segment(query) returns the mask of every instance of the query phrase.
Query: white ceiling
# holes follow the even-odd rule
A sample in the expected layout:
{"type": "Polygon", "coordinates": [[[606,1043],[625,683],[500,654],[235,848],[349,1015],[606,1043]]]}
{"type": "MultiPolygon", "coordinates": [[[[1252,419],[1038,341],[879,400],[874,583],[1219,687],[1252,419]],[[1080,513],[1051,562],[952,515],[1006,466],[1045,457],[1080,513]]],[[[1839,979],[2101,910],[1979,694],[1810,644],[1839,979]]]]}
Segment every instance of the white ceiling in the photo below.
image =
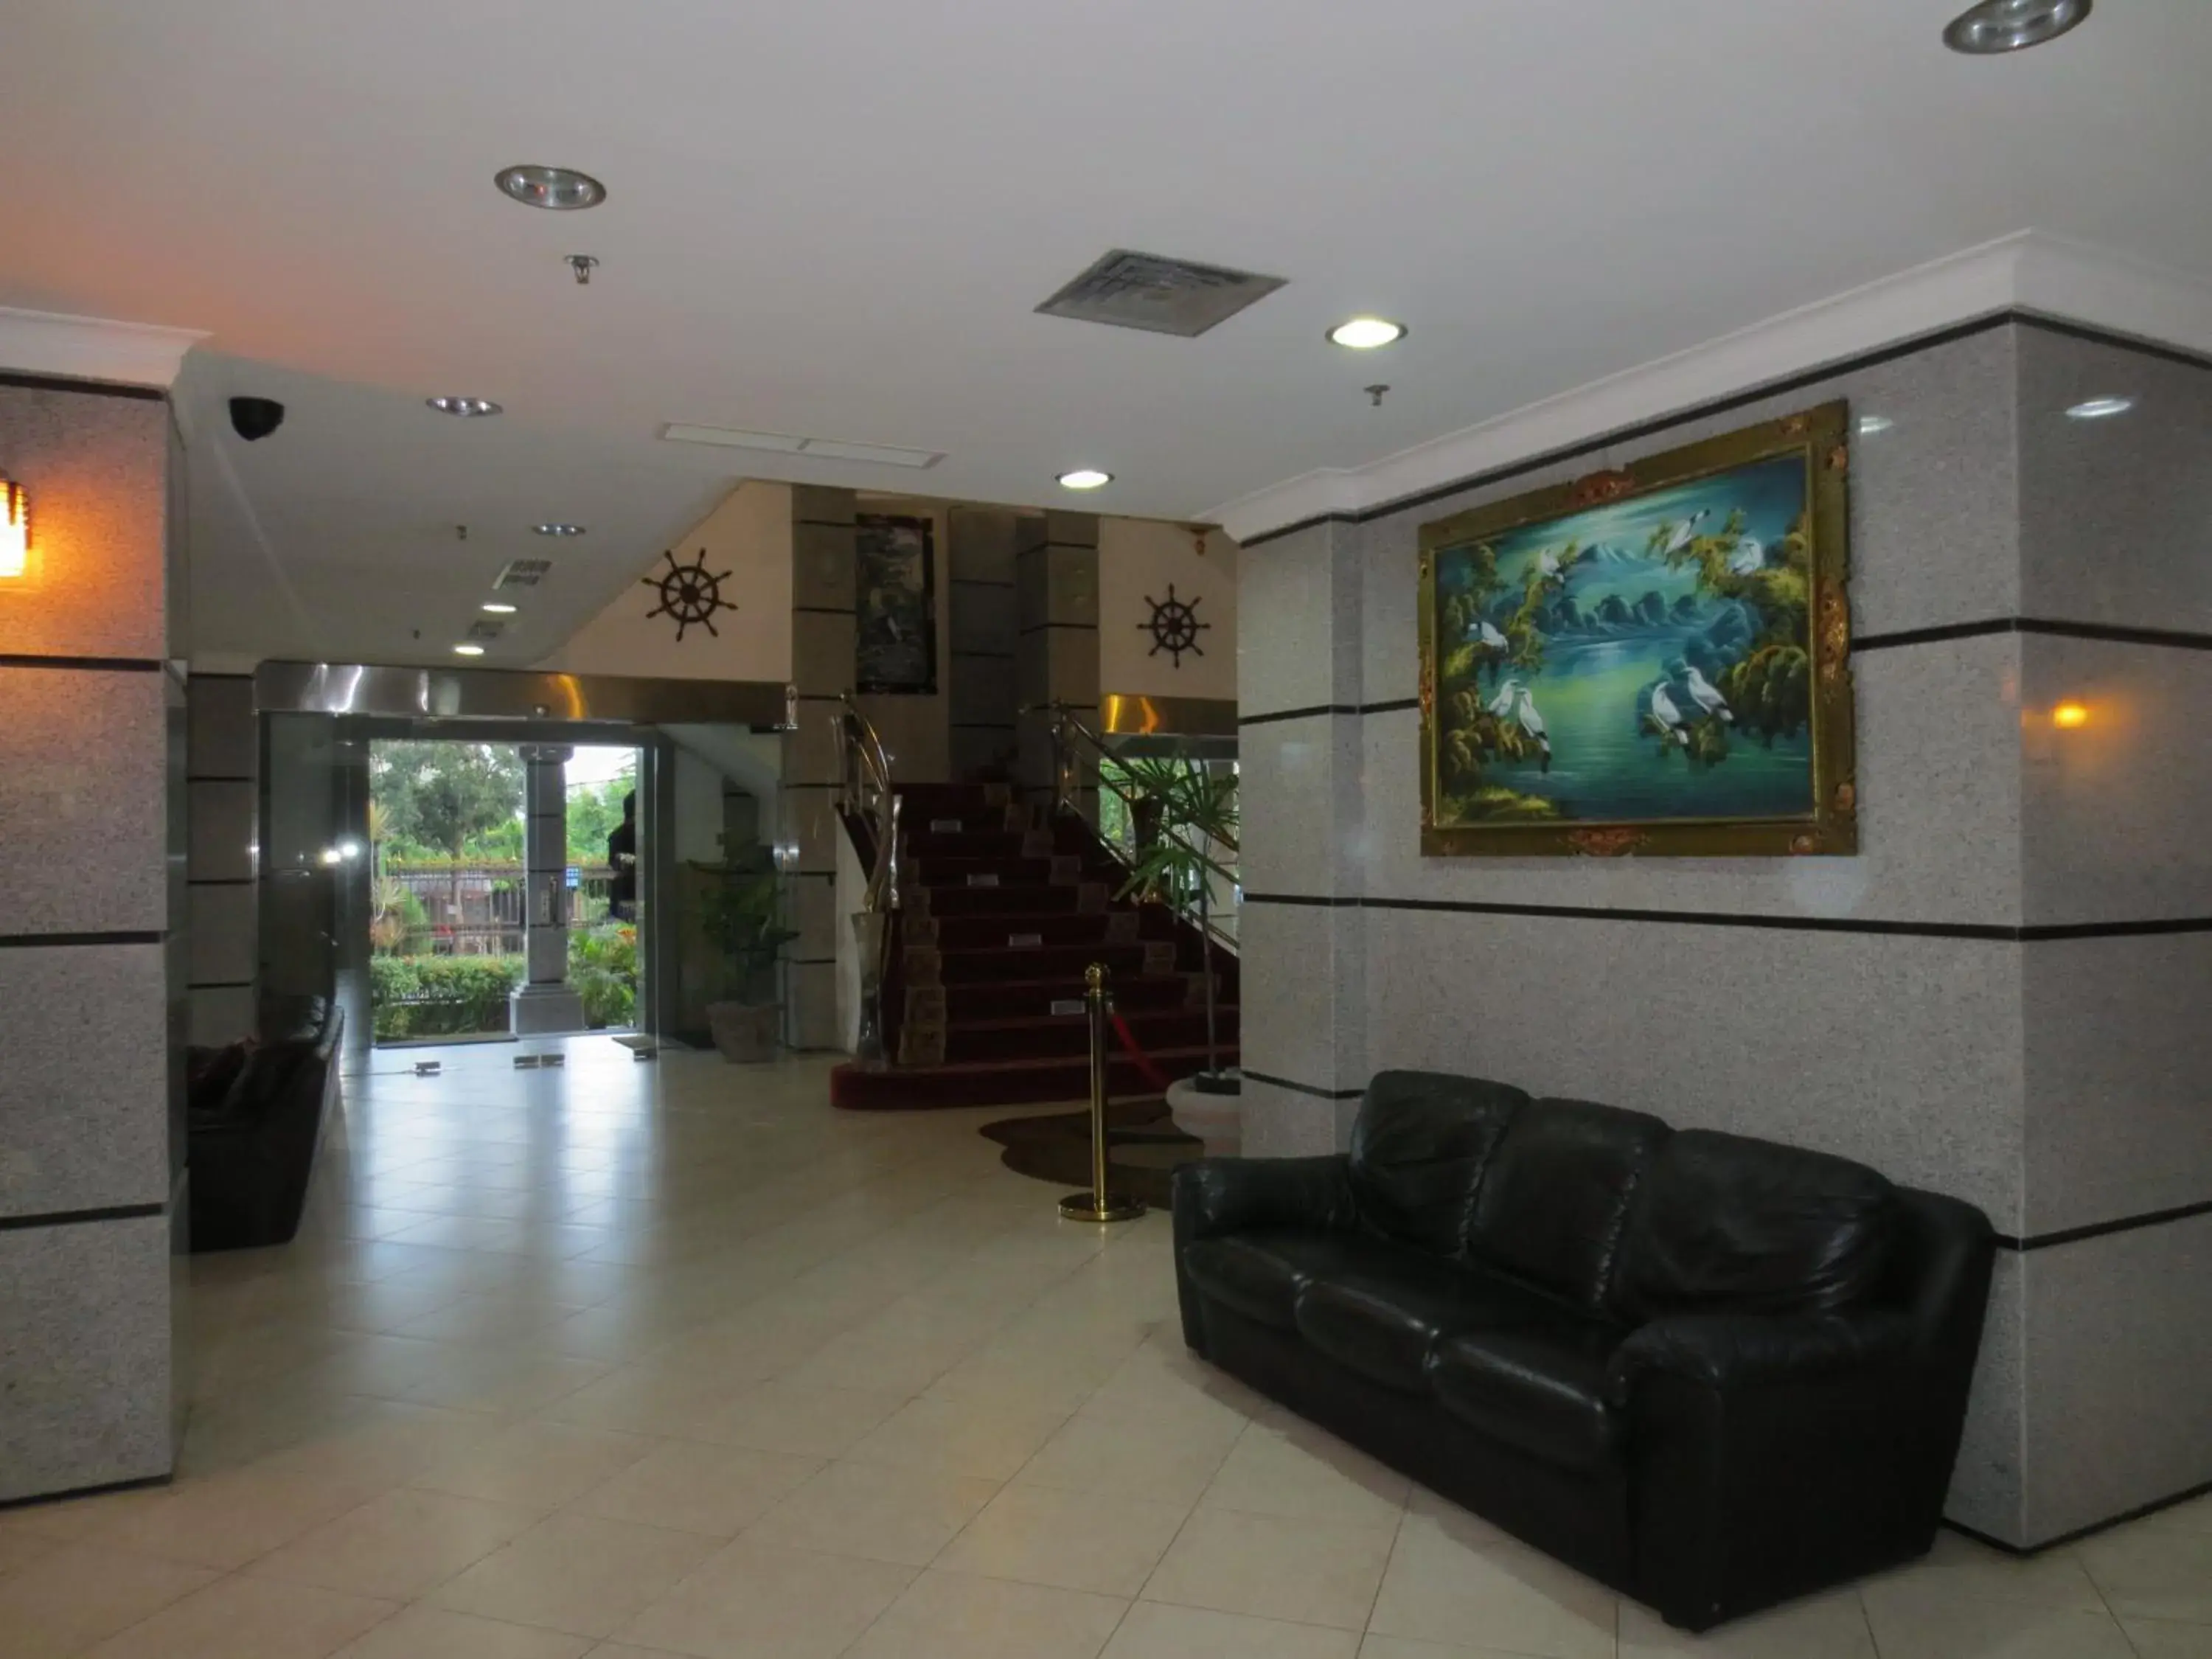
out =
{"type": "Polygon", "coordinates": [[[1939,46],[1953,0],[932,0],[605,5],[600,0],[30,0],[9,9],[0,58],[0,147],[8,156],[0,304],[208,330],[179,390],[194,429],[202,649],[394,659],[443,653],[506,557],[548,550],[526,526],[554,517],[591,525],[493,662],[537,656],[702,511],[738,471],[1015,503],[1054,499],[1054,473],[1080,463],[1117,473],[1099,508],[1182,518],[1315,468],[1353,466],[1957,250],[2029,227],[2212,276],[2203,164],[2212,151],[2212,3],[2107,0],[2073,36],[2016,58],[1968,60],[1939,46]],[[1195,342],[1038,318],[1033,306],[1115,245],[1241,266],[1291,279],[1285,289],[1195,342]],[[744,457],[658,441],[671,419],[945,450],[933,472],[744,457]],[[608,182],[611,201],[584,215],[532,212],[494,193],[494,170],[525,160],[583,167],[608,182]],[[1325,346],[1325,326],[1363,309],[1409,323],[1402,345],[1363,356],[1325,346]],[[230,437],[220,400],[239,391],[287,402],[284,430],[250,448],[230,437]],[[470,423],[430,414],[420,398],[447,391],[499,398],[505,417],[470,423]],[[604,261],[588,289],[560,264],[573,251],[604,261]],[[1374,379],[1395,387],[1379,410],[1359,391],[1374,379]]]}

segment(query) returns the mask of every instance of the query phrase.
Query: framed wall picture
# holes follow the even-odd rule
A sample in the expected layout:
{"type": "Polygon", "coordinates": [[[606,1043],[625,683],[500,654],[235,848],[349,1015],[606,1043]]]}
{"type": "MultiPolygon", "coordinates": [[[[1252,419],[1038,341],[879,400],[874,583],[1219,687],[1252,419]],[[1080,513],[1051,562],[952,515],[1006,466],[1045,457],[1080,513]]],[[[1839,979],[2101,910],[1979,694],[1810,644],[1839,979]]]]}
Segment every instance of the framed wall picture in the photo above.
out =
{"type": "Polygon", "coordinates": [[[1856,852],[1853,692],[1849,663],[1846,406],[1839,401],[1423,526],[1419,545],[1421,844],[1426,854],[1830,854],[1856,852]]]}
{"type": "Polygon", "coordinates": [[[938,690],[933,524],[928,519],[862,514],[856,519],[856,580],[855,684],[859,693],[933,695],[938,690]]]}

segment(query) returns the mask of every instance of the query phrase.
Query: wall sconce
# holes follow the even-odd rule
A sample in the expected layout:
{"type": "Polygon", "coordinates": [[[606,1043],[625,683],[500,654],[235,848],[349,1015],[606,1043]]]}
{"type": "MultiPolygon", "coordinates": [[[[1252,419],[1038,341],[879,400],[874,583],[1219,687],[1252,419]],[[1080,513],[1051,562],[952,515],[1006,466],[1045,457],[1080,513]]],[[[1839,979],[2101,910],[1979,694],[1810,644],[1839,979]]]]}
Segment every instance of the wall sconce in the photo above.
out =
{"type": "Polygon", "coordinates": [[[2090,719],[2090,712],[2087,706],[2079,702],[2062,702],[2054,707],[2051,716],[2053,725],[2063,730],[2078,729],[2087,725],[2090,719]]]}
{"type": "Polygon", "coordinates": [[[4,516],[0,516],[0,581],[21,580],[28,574],[30,550],[29,504],[27,491],[21,487],[0,476],[0,507],[4,507],[4,516]]]}

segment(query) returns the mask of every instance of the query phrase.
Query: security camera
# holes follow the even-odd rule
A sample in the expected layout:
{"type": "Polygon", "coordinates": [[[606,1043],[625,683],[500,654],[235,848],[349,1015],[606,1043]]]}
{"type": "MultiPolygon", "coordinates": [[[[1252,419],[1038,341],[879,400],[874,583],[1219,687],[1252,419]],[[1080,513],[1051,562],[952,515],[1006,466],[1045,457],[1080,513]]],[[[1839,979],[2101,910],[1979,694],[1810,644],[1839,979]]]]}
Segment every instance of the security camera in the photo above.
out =
{"type": "Polygon", "coordinates": [[[240,438],[249,442],[257,441],[276,431],[285,420],[285,405],[272,399],[253,397],[236,397],[229,400],[230,418],[234,428],[240,438]]]}

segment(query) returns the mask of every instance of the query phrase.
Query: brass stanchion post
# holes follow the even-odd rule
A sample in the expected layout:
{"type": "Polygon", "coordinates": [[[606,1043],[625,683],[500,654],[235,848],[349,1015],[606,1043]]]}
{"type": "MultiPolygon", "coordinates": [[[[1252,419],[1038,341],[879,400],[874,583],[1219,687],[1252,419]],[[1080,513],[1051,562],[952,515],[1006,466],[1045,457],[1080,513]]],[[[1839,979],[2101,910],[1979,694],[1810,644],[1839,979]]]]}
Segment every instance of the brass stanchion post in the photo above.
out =
{"type": "Polygon", "coordinates": [[[1109,1192],[1106,1123],[1109,1027],[1111,1004],[1106,967],[1094,963],[1085,970],[1085,1000],[1089,1023],[1092,1188],[1088,1192],[1072,1194],[1060,1200],[1058,1211],[1064,1218],[1101,1224],[1127,1220],[1142,1215],[1146,1208],[1141,1202],[1109,1192]]]}

